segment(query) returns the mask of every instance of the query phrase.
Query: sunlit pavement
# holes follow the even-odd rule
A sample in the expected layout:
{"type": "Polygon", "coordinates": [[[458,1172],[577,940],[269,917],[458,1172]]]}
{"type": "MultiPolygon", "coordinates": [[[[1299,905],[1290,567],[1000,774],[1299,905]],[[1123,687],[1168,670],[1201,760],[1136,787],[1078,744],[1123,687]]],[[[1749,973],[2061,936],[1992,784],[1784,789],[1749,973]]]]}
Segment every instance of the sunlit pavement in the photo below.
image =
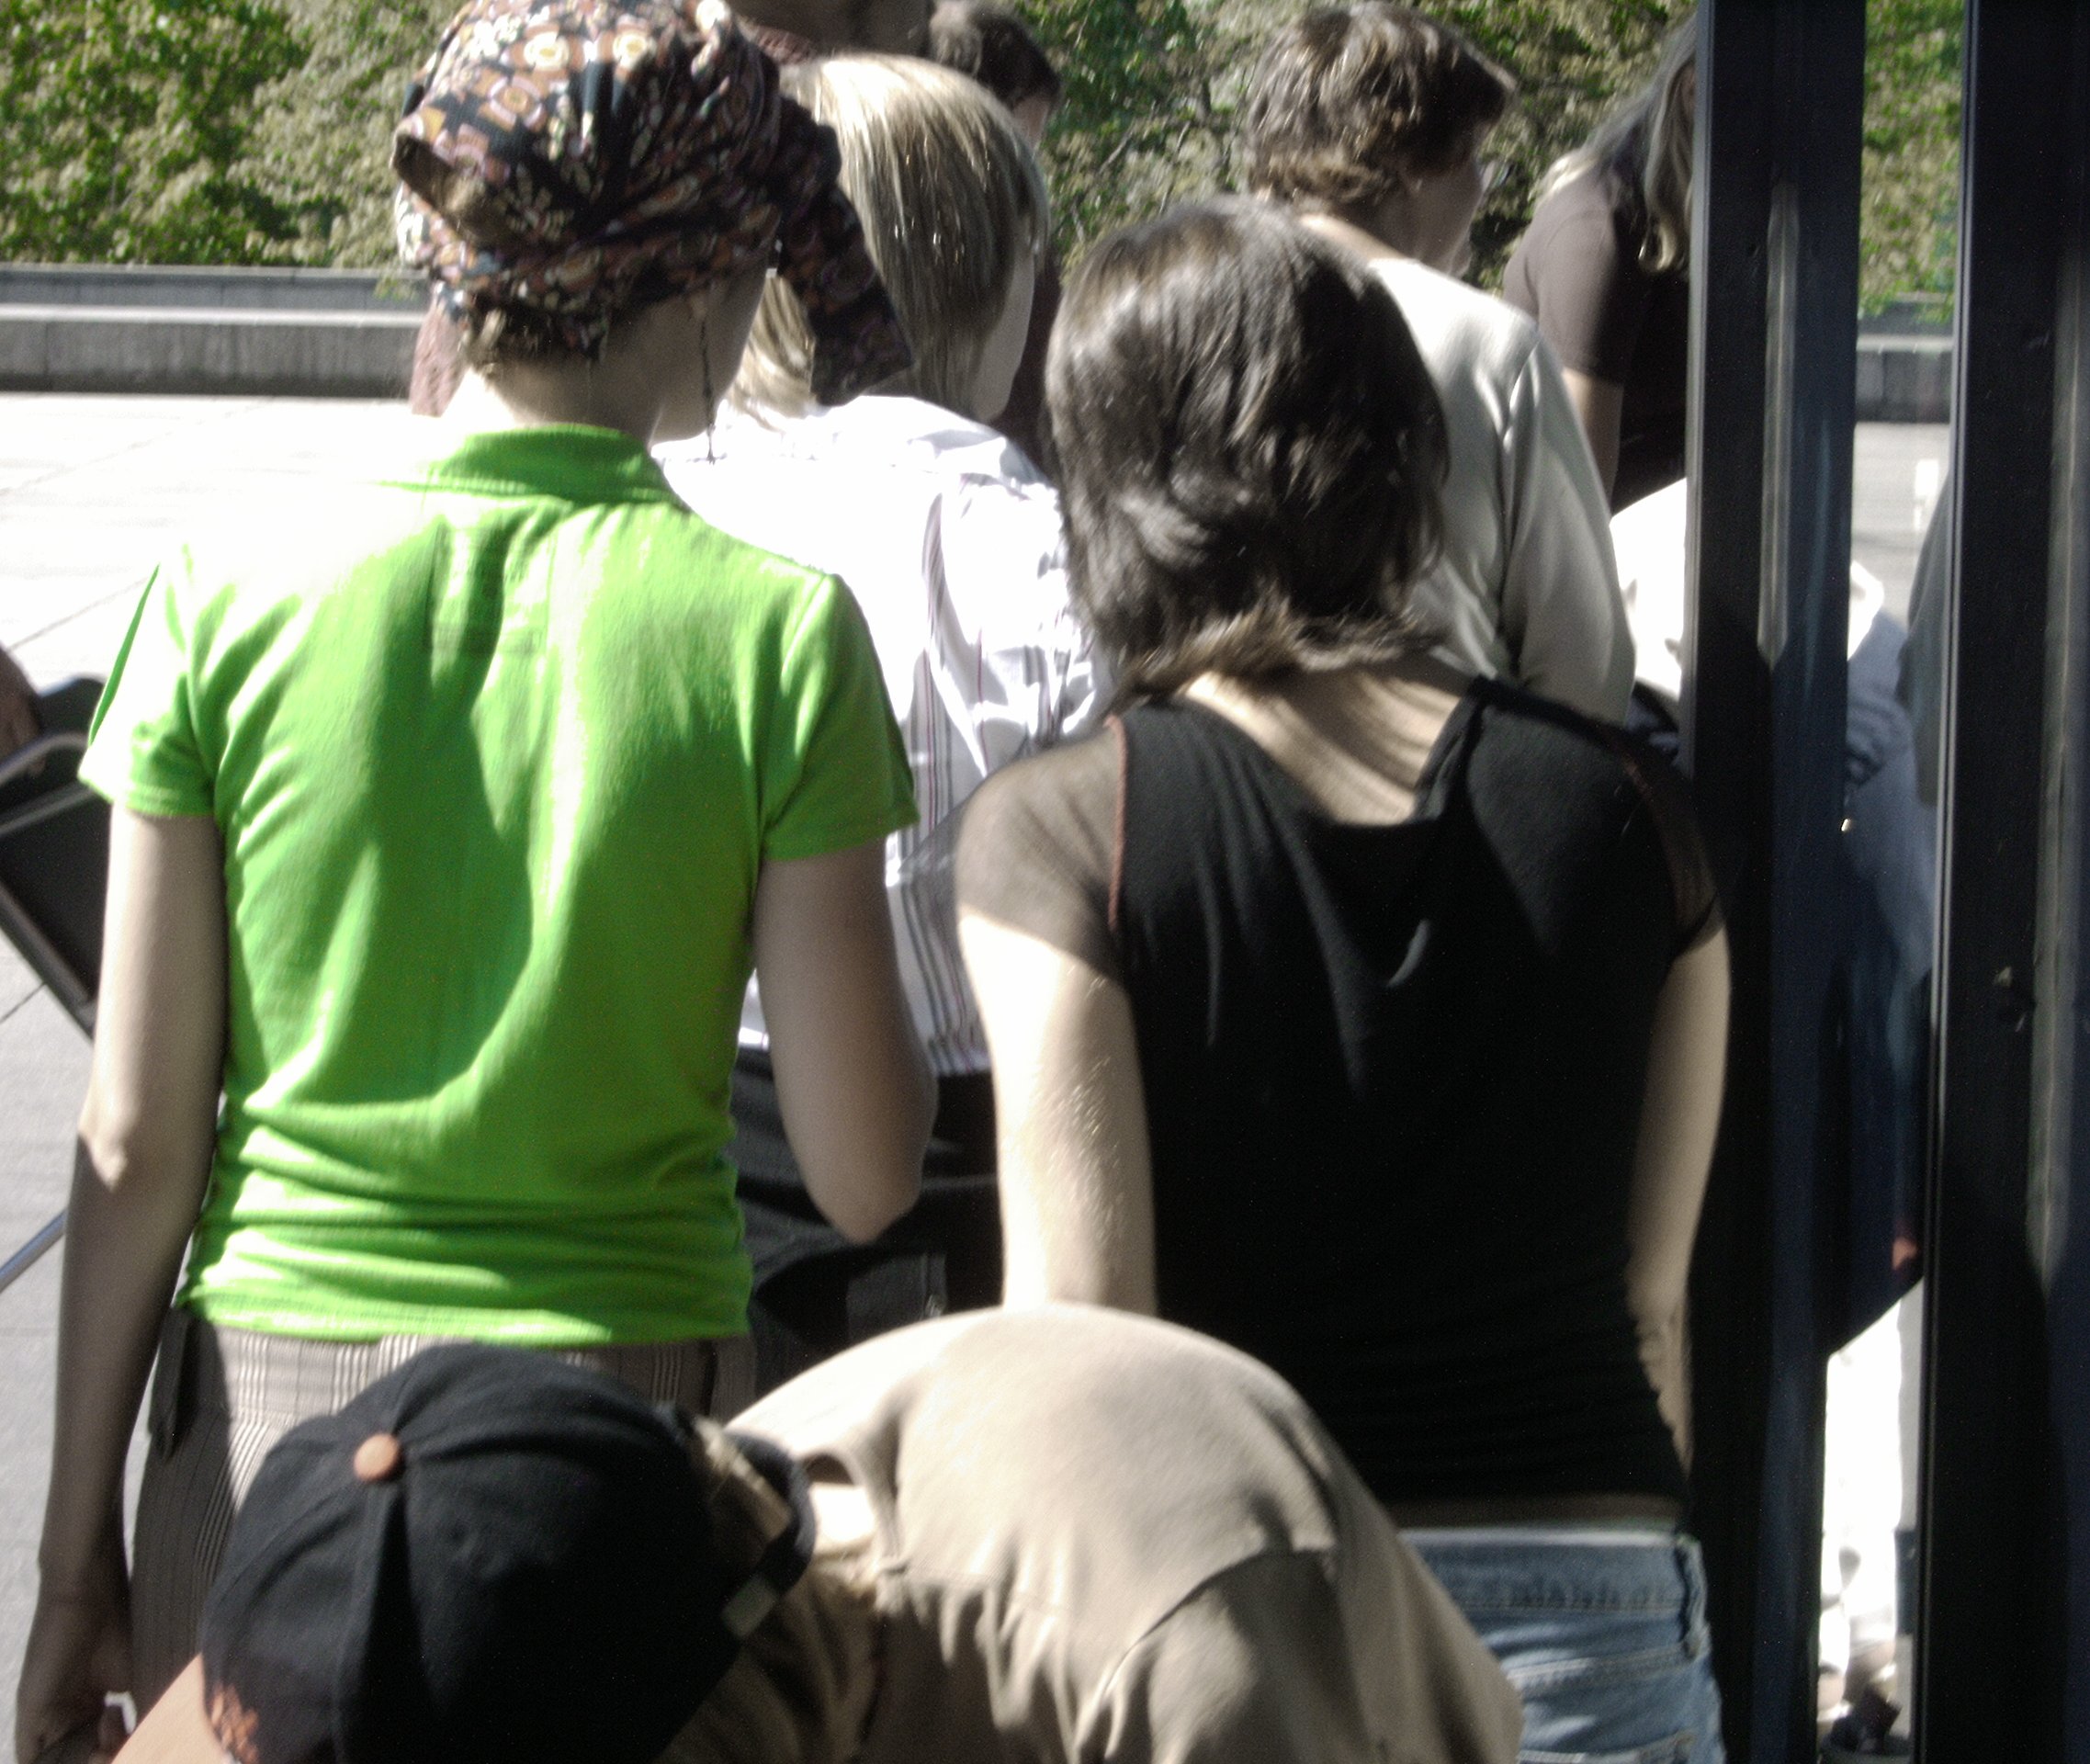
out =
{"type": "MultiPolygon", "coordinates": [[[[422,425],[397,403],[278,399],[120,398],[0,394],[0,639],[40,684],[107,670],[153,561],[196,529],[264,519],[284,493],[392,448],[410,451],[422,425]]],[[[0,947],[0,1255],[60,1208],[70,1172],[71,1132],[87,1063],[83,1038],[5,945],[0,947]]],[[[11,1696],[33,1596],[35,1547],[48,1464],[57,1254],[0,1296],[0,1687],[10,1719],[0,1723],[0,1764],[11,1759],[11,1696]]],[[[1888,584],[1888,606],[1903,612],[1928,496],[1935,494],[1947,432],[1939,426],[1863,424],[1858,435],[1853,552],[1888,584]]]]}

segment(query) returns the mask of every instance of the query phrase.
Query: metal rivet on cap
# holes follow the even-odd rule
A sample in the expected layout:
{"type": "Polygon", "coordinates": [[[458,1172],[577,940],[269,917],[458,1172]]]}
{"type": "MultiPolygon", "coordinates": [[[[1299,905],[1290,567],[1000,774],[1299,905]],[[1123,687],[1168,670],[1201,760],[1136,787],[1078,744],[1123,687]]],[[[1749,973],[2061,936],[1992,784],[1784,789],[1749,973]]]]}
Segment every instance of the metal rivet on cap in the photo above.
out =
{"type": "Polygon", "coordinates": [[[353,1468],[357,1477],[367,1484],[390,1480],[398,1475],[403,1464],[403,1453],[398,1438],[388,1432],[378,1432],[369,1436],[356,1448],[353,1459],[353,1468]]]}

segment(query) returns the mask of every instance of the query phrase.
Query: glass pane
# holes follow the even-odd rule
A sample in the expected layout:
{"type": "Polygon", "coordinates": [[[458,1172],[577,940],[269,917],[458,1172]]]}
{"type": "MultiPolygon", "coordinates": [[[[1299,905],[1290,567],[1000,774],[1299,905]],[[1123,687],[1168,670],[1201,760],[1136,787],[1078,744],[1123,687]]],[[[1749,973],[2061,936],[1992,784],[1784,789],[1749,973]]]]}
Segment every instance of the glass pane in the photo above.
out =
{"type": "Polygon", "coordinates": [[[1849,880],[1847,994],[1851,1176],[1848,1340],[1828,1364],[1820,1642],[1820,1707],[1826,1758],[1871,1754],[1905,1744],[1917,1682],[1912,1637],[1921,1340],[1922,1222],[1937,901],[1937,807],[1948,468],[1962,7],[1932,0],[1870,0],[1857,427],[1854,442],[1851,617],[1844,840],[1849,880]]]}

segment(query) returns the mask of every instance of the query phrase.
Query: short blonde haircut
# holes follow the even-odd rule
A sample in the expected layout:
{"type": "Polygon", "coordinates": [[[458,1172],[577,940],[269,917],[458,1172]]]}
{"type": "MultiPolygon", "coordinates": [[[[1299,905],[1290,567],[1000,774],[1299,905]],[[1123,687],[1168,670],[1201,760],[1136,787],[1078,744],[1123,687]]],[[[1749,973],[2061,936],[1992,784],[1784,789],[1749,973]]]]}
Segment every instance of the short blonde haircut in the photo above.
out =
{"type": "MultiPolygon", "coordinates": [[[[878,390],[909,394],[965,413],[985,344],[1001,316],[1018,262],[1042,249],[1049,225],[1049,203],[1037,162],[1006,110],[974,81],[922,60],[848,55],[787,69],[783,86],[839,138],[842,186],[863,221],[869,251],[915,351],[913,368],[878,390]]],[[[813,340],[795,295],[774,277],[763,296],[731,396],[741,407],[796,413],[809,406],[813,340]]]]}
{"type": "Polygon", "coordinates": [[[1608,169],[1636,194],[1644,217],[1639,262],[1651,272],[1663,272],[1689,262],[1690,241],[1698,26],[1695,9],[1672,27],[1648,81],[1614,109],[1583,146],[1563,157],[1549,169],[1537,192],[1541,199],[1576,176],[1592,170],[1608,169]]]}

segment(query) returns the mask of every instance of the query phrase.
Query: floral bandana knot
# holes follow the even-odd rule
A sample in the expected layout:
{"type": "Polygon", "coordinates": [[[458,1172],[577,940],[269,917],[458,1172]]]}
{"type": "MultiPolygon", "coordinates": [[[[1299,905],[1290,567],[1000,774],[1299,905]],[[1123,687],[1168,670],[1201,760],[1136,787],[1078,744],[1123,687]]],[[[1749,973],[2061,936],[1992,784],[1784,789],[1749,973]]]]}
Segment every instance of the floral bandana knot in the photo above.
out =
{"type": "Polygon", "coordinates": [[[841,402],[905,369],[912,354],[864,243],[859,219],[836,183],[840,157],[832,134],[778,88],[776,69],[717,0],[474,0],[456,19],[412,88],[393,142],[401,258],[427,275],[459,322],[512,311],[578,354],[597,355],[614,322],[646,303],[693,290],[772,260],[801,300],[816,341],[812,390],[823,403],[841,402]]]}

